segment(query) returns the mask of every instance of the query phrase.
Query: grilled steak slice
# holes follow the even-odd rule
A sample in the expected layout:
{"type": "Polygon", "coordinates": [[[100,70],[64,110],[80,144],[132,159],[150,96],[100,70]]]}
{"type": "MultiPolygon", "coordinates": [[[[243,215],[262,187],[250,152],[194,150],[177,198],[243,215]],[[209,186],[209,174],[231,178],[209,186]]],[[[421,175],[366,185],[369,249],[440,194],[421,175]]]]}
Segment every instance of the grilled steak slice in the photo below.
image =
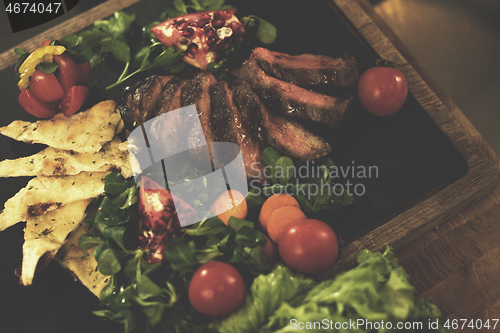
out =
{"type": "Polygon", "coordinates": [[[153,117],[159,105],[163,90],[167,84],[174,76],[161,76],[153,75],[137,83],[132,87],[128,87],[121,92],[121,102],[118,106],[123,120],[129,126],[135,127],[143,123],[147,120],[153,117]]]}
{"type": "MultiPolygon", "coordinates": [[[[211,88],[212,126],[215,141],[230,142],[237,144],[240,148],[245,166],[246,173],[248,178],[258,179],[263,177],[264,173],[262,158],[263,149],[259,141],[252,130],[243,120],[242,115],[234,103],[232,94],[228,86],[228,82],[221,81],[214,84],[211,88]]],[[[229,162],[237,155],[238,151],[221,151],[217,150],[213,160],[229,162]]]]}
{"type": "Polygon", "coordinates": [[[290,116],[308,119],[334,127],[340,126],[346,110],[352,102],[352,96],[346,99],[320,94],[277,79],[266,75],[258,65],[254,59],[249,59],[243,63],[241,67],[231,72],[237,77],[248,81],[265,102],[269,103],[273,108],[282,113],[290,116]]]}
{"type": "MultiPolygon", "coordinates": [[[[187,76],[177,76],[170,80],[166,85],[163,90],[157,107],[151,115],[152,120],[145,123],[144,128],[155,160],[159,160],[165,156],[169,156],[183,150],[181,147],[184,143],[182,135],[185,135],[185,130],[181,131],[180,129],[185,127],[183,120],[182,115],[178,114],[171,114],[167,117],[161,117],[160,115],[181,108],[181,93],[183,88],[192,76],[187,76]]],[[[149,120],[150,118],[145,119],[149,120]]]]}
{"type": "Polygon", "coordinates": [[[190,156],[194,158],[207,169],[209,163],[212,168],[210,142],[214,142],[211,127],[210,86],[217,81],[213,75],[207,72],[199,72],[186,82],[181,92],[181,106],[195,105],[197,110],[201,126],[194,126],[189,130],[189,134],[187,138],[188,147],[194,147],[199,146],[201,147],[190,151],[190,156]],[[204,135],[207,146],[204,146],[202,140],[204,135]]]}
{"type": "Polygon", "coordinates": [[[357,68],[357,63],[353,57],[333,58],[322,55],[303,54],[294,56],[282,53],[271,51],[267,49],[258,47],[254,49],[251,56],[267,74],[276,76],[278,79],[299,85],[309,86],[320,85],[339,85],[345,87],[354,87],[359,76],[357,68]]]}
{"type": "Polygon", "coordinates": [[[262,103],[253,91],[248,83],[242,80],[237,80],[231,83],[232,92],[237,106],[241,113],[245,122],[252,128],[264,145],[270,145],[284,155],[288,156],[297,161],[302,162],[309,160],[317,159],[325,156],[331,151],[331,147],[328,141],[314,134],[293,119],[289,117],[281,115],[272,115],[262,103]]]}

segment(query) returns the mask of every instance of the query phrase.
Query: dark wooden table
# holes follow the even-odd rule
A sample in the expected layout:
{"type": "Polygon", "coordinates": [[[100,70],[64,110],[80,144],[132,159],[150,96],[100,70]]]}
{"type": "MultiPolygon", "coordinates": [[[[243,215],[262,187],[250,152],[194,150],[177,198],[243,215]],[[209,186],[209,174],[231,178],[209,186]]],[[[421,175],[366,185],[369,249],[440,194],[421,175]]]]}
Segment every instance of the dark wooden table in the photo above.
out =
{"type": "MultiPolygon", "coordinates": [[[[488,195],[456,212],[456,215],[397,251],[397,257],[409,274],[417,292],[425,297],[432,297],[446,317],[460,319],[500,319],[500,243],[500,186],[497,185],[488,195]]],[[[411,54],[388,26],[365,0],[355,0],[403,55],[492,162],[500,171],[500,160],[478,132],[453,102],[411,54]]],[[[500,326],[494,330],[480,330],[481,332],[490,331],[500,332],[500,326]]]]}

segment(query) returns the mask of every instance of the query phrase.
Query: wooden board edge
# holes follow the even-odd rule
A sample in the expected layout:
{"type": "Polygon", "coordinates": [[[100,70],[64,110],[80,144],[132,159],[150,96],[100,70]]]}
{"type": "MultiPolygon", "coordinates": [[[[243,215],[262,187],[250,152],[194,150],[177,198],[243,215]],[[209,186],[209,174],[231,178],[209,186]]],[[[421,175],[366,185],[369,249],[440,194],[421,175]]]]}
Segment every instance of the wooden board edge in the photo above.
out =
{"type": "Polygon", "coordinates": [[[63,37],[77,32],[89,26],[97,20],[103,19],[111,15],[118,10],[125,8],[141,0],[109,0],[75,17],[45,31],[4,52],[0,54],[0,71],[14,64],[19,56],[14,53],[14,48],[21,48],[30,51],[40,46],[43,41],[47,39],[59,39],[63,37]]]}

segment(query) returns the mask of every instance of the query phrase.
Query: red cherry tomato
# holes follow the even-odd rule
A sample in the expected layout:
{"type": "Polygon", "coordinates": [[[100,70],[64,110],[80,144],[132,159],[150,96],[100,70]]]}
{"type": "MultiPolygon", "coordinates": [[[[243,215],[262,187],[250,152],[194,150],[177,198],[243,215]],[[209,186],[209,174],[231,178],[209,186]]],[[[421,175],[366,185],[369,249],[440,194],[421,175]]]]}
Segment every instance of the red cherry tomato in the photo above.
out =
{"type": "Polygon", "coordinates": [[[41,45],[42,46],[46,46],[51,45],[49,44],[53,41],[51,40],[44,40],[41,45]]]}
{"type": "Polygon", "coordinates": [[[85,86],[71,86],[68,91],[65,98],[60,102],[60,110],[67,116],[71,115],[80,109],[83,104],[88,96],[89,88],[85,86]]]}
{"type": "Polygon", "coordinates": [[[383,116],[391,115],[398,111],[405,102],[408,92],[408,83],[406,78],[402,72],[397,69],[389,67],[374,67],[364,72],[359,79],[357,87],[359,99],[366,110],[374,115],[383,116]]]}
{"type": "Polygon", "coordinates": [[[22,90],[18,97],[18,101],[23,108],[25,110],[29,113],[39,118],[50,118],[56,115],[58,111],[53,103],[46,103],[41,101],[37,99],[31,91],[30,88],[25,88],[27,89],[22,90]]]}
{"type": "Polygon", "coordinates": [[[71,87],[76,85],[79,77],[79,69],[76,64],[71,57],[67,54],[64,53],[60,55],[54,55],[53,59],[58,65],[57,74],[57,78],[59,81],[65,92],[67,92],[71,87]]]}
{"type": "Polygon", "coordinates": [[[280,239],[279,248],[279,252],[285,264],[301,273],[308,274],[317,274],[323,272],[334,264],[338,253],[338,247],[337,238],[334,232],[328,225],[321,221],[312,219],[303,220],[292,222],[285,229],[280,239]]]}
{"type": "Polygon", "coordinates": [[[189,285],[188,293],[191,304],[195,309],[201,313],[212,316],[224,316],[234,311],[243,303],[246,293],[246,289],[244,281],[239,271],[229,264],[217,261],[213,261],[202,265],[194,274],[189,285]]]}
{"type": "Polygon", "coordinates": [[[30,79],[29,87],[31,91],[40,101],[49,102],[54,102],[61,99],[65,97],[66,94],[53,73],[48,74],[44,73],[37,69],[36,69],[30,79]]]}
{"type": "Polygon", "coordinates": [[[86,85],[87,83],[90,69],[89,68],[89,63],[87,62],[79,64],[80,63],[76,63],[76,65],[78,68],[79,76],[78,74],[78,79],[76,83],[76,85],[86,85]]]}

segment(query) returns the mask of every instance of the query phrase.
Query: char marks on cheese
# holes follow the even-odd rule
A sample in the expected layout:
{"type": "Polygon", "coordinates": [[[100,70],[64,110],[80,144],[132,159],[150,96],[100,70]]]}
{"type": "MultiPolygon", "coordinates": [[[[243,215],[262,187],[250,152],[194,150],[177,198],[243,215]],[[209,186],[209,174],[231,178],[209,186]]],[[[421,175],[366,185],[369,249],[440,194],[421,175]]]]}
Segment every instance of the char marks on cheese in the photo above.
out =
{"type": "Polygon", "coordinates": [[[99,151],[104,144],[112,140],[116,134],[121,132],[124,127],[123,121],[114,101],[108,100],[97,104],[87,111],[78,113],[68,117],[61,113],[48,120],[41,120],[33,123],[21,121],[15,121],[7,126],[0,128],[0,133],[16,140],[31,143],[38,143],[45,144],[51,147],[85,153],[95,153],[99,151]]]}

